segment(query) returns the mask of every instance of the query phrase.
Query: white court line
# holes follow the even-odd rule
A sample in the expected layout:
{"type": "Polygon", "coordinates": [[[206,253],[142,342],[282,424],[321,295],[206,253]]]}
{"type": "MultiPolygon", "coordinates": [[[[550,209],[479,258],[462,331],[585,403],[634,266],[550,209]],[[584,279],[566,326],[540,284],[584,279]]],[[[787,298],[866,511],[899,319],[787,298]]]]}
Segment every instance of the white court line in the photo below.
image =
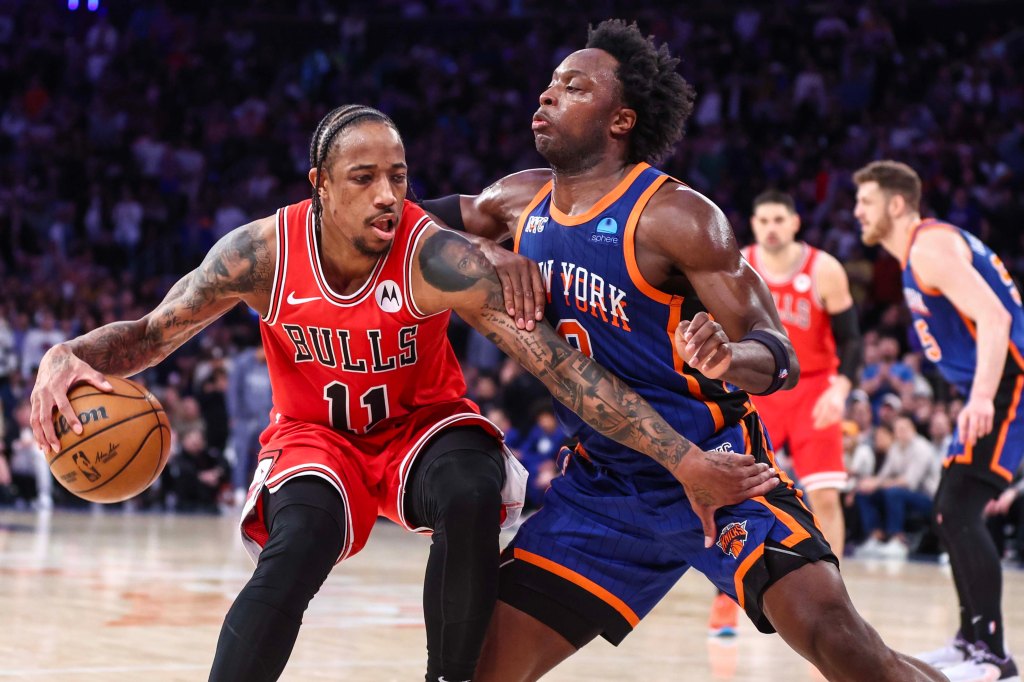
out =
{"type": "MultiPolygon", "coordinates": [[[[163,664],[162,665],[106,666],[63,668],[16,669],[0,669],[0,677],[26,677],[59,674],[73,675],[78,674],[156,672],[187,671],[208,671],[210,664],[163,664]]],[[[314,670],[333,669],[408,666],[425,666],[425,658],[400,660],[392,659],[341,661],[311,663],[291,662],[286,666],[286,672],[301,669],[310,669],[314,670]]]]}

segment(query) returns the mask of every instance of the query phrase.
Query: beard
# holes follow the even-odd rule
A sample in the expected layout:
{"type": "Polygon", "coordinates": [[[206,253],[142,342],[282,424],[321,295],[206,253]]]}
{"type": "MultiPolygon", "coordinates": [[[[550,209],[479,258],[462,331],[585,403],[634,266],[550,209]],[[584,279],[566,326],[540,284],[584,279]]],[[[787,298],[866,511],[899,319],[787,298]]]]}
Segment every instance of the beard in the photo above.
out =
{"type": "Polygon", "coordinates": [[[586,135],[576,139],[567,138],[563,136],[557,138],[547,135],[535,135],[535,145],[537,150],[555,171],[566,175],[579,174],[596,166],[604,155],[604,130],[592,130],[586,135]]]}
{"type": "Polygon", "coordinates": [[[391,241],[387,242],[378,248],[371,247],[366,239],[362,237],[358,237],[352,240],[353,245],[360,254],[372,258],[378,258],[388,253],[391,247],[391,241]]]}
{"type": "Polygon", "coordinates": [[[887,215],[883,215],[875,225],[868,228],[862,227],[862,232],[861,237],[864,244],[868,246],[876,246],[893,232],[893,223],[891,218],[887,215]]]}

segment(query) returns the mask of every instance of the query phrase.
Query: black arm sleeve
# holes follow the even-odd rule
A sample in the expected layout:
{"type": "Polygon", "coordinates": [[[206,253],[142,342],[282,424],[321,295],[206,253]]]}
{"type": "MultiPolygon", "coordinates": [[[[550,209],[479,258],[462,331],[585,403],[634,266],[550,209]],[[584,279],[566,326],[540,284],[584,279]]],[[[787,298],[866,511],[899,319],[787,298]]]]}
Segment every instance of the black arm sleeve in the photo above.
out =
{"type": "Polygon", "coordinates": [[[465,227],[462,215],[460,199],[460,195],[455,194],[436,199],[428,199],[421,202],[421,207],[441,220],[449,227],[456,230],[465,232],[465,227]]]}
{"type": "Polygon", "coordinates": [[[853,305],[839,313],[830,315],[831,328],[836,342],[836,352],[840,362],[838,372],[849,379],[855,387],[857,383],[857,374],[863,361],[863,344],[856,309],[853,305]]]}

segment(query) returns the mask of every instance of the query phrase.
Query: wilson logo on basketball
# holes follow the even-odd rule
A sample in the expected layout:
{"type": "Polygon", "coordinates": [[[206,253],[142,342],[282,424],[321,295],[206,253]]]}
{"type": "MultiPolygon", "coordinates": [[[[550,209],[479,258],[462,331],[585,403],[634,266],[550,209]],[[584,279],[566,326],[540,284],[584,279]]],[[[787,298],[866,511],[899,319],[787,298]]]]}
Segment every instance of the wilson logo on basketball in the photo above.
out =
{"type": "MultiPolygon", "coordinates": [[[[105,407],[101,406],[78,414],[78,418],[82,425],[84,426],[90,423],[108,419],[107,411],[105,407]]],[[[56,435],[59,439],[70,432],[71,428],[65,417],[61,416],[54,420],[54,424],[56,435]]]]}
{"type": "Polygon", "coordinates": [[[748,533],[746,529],[747,521],[740,522],[733,522],[724,527],[720,533],[716,545],[726,554],[737,560],[748,538],[748,533]]]}

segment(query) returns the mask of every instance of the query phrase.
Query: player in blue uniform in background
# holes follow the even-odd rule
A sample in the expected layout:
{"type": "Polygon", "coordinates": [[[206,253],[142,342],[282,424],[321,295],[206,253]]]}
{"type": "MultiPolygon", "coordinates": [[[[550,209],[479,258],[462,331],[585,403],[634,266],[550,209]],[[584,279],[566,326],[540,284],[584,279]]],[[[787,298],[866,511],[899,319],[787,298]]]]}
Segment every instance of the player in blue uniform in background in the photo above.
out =
{"type": "MultiPolygon", "coordinates": [[[[565,338],[634,387],[678,430],[706,450],[752,454],[761,461],[771,461],[771,445],[744,390],[766,393],[794,384],[797,366],[768,290],[741,256],[726,218],[710,200],[648,165],[665,156],[680,139],[695,96],[692,89],[675,70],[678,60],[626,23],[609,19],[590,31],[587,48],[568,56],[555,71],[532,122],[536,146],[552,168],[520,172],[498,181],[478,196],[457,196],[425,202],[425,207],[455,227],[492,240],[514,236],[517,251],[538,261],[547,300],[531,300],[532,275],[506,281],[517,310],[541,311],[565,338]]],[[[875,631],[852,608],[833,555],[812,516],[787,480],[764,496],[717,510],[714,535],[708,539],[701,494],[646,457],[616,445],[559,409],[565,431],[580,438],[580,448],[561,459],[563,475],[553,481],[542,510],[525,522],[504,554],[498,603],[474,680],[535,680],[599,635],[617,645],[692,565],[739,602],[760,630],[778,633],[831,680],[939,680],[937,672],[887,648],[875,631]]]]}
{"type": "Polygon", "coordinates": [[[947,548],[960,604],[961,627],[949,646],[921,656],[947,673],[951,680],[1019,680],[1016,665],[1005,649],[1001,605],[1001,560],[983,519],[984,506],[1008,487],[1024,453],[1024,407],[1020,403],[1024,381],[1024,315],[1020,293],[999,257],[973,235],[948,223],[920,217],[921,180],[907,164],[891,161],[875,161],[853,175],[858,188],[855,214],[862,226],[862,240],[869,245],[879,244],[902,262],[904,294],[925,355],[966,399],[948,452],[934,506],[937,531],[947,548]]]}

